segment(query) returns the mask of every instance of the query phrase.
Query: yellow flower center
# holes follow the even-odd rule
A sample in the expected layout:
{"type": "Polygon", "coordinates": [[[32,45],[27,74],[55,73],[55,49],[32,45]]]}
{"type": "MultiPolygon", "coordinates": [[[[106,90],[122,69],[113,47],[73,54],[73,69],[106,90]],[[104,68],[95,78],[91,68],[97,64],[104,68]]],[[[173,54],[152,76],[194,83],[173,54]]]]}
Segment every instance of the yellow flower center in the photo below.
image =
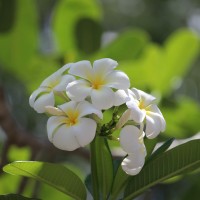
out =
{"type": "Polygon", "coordinates": [[[97,90],[101,88],[103,84],[104,85],[105,84],[102,78],[100,77],[95,77],[91,82],[91,84],[92,88],[97,90]]]}
{"type": "Polygon", "coordinates": [[[145,109],[144,101],[140,100],[138,106],[141,110],[144,109],[145,109]]]}
{"type": "Polygon", "coordinates": [[[77,111],[76,111],[72,110],[74,111],[70,110],[67,112],[68,118],[66,118],[65,122],[67,126],[72,126],[78,123],[79,112],[77,111]]]}

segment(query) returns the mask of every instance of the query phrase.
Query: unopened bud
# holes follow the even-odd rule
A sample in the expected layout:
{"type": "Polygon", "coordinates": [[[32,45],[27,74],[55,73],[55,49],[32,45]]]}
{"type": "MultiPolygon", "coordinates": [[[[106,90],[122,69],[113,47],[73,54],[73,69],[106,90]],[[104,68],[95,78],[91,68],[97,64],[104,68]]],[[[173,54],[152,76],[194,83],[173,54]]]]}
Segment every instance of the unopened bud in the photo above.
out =
{"type": "Polygon", "coordinates": [[[119,129],[123,127],[130,118],[131,110],[129,109],[124,112],[119,120],[116,125],[116,129],[119,129]]]}

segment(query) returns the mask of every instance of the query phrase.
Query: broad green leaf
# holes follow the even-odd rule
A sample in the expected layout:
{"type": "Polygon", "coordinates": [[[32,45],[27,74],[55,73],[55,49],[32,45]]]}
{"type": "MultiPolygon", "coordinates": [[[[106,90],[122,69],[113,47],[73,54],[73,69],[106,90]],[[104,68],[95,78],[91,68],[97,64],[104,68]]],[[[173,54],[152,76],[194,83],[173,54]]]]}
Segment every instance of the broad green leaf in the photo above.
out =
{"type": "Polygon", "coordinates": [[[85,181],[84,181],[87,188],[90,193],[93,194],[92,182],[92,178],[91,174],[90,174],[86,176],[85,181]]]}
{"type": "Polygon", "coordinates": [[[200,167],[200,140],[194,140],[178,146],[160,155],[154,160],[146,165],[145,166],[138,175],[131,177],[131,178],[125,189],[124,198],[124,200],[131,200],[149,188],[161,182],[170,178],[178,175],[185,172],[188,172],[188,170],[192,170],[196,169],[200,167]]]}
{"type": "Polygon", "coordinates": [[[150,139],[149,139],[145,137],[144,142],[146,149],[147,153],[146,160],[150,157],[158,141],[158,138],[150,139]]]}
{"type": "Polygon", "coordinates": [[[125,60],[133,60],[138,58],[141,54],[146,45],[149,43],[149,37],[147,33],[141,30],[137,29],[133,30],[129,30],[121,34],[109,44],[100,50],[95,56],[95,58],[99,58],[106,57],[114,59],[118,61],[125,60]]]}
{"type": "Polygon", "coordinates": [[[38,199],[34,198],[31,198],[25,197],[21,195],[15,194],[8,194],[6,195],[0,195],[0,200],[40,200],[37,198],[38,199]]]}
{"type": "Polygon", "coordinates": [[[116,200],[119,195],[123,190],[130,176],[125,173],[122,169],[121,165],[120,165],[117,170],[116,174],[114,178],[111,194],[111,200],[116,200]]]}
{"type": "Polygon", "coordinates": [[[58,52],[68,54],[76,54],[73,56],[76,56],[77,50],[76,42],[75,31],[76,25],[79,20],[83,18],[90,18],[94,20],[99,21],[101,17],[100,7],[99,6],[95,1],[91,0],[61,0],[59,1],[58,1],[54,11],[53,22],[53,28],[56,38],[56,43],[58,47],[58,52]]]}
{"type": "Polygon", "coordinates": [[[95,153],[96,154],[91,156],[95,156],[95,161],[96,161],[95,165],[96,169],[96,172],[98,183],[100,193],[100,197],[101,195],[103,199],[107,199],[108,196],[111,189],[112,184],[113,180],[113,165],[112,156],[110,150],[108,146],[107,141],[105,138],[97,136],[94,141],[95,153]]]}
{"type": "Polygon", "coordinates": [[[79,199],[81,200],[86,199],[86,190],[84,185],[78,176],[73,173],[72,171],[61,165],[48,163],[33,161],[29,161],[25,162],[21,161],[17,162],[14,162],[5,166],[3,169],[6,172],[15,175],[19,175],[32,178],[39,181],[43,182],[68,195],[78,200],[79,199]]]}
{"type": "Polygon", "coordinates": [[[146,161],[147,162],[151,161],[156,158],[160,154],[166,151],[170,146],[174,140],[174,138],[171,138],[169,139],[165,142],[151,155],[146,161]]]}

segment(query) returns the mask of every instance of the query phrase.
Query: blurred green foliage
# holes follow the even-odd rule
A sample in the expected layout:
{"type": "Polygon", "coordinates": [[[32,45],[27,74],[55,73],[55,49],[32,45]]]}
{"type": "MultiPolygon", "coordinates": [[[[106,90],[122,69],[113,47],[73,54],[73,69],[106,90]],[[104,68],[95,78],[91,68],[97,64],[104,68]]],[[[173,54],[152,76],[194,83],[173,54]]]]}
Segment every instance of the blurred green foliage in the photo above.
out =
{"type": "MultiPolygon", "coordinates": [[[[174,8],[172,1],[139,1],[133,6],[136,10],[137,6],[146,5],[142,11],[134,17],[129,15],[123,16],[116,16],[116,6],[121,9],[126,8],[129,2],[130,4],[127,14],[131,9],[132,1],[121,3],[121,8],[118,4],[102,1],[102,5],[98,2],[94,0],[58,0],[60,1],[47,0],[42,3],[35,0],[0,0],[0,84],[7,89],[8,98],[13,110],[13,116],[24,126],[44,138],[45,136],[45,118],[34,115],[28,104],[28,96],[32,91],[38,87],[41,81],[64,64],[70,62],[75,62],[79,60],[86,59],[93,61],[98,58],[107,57],[115,59],[119,62],[119,69],[127,73],[130,78],[132,86],[152,93],[157,96],[164,116],[167,122],[167,127],[166,132],[161,135],[160,140],[171,137],[180,138],[185,138],[195,135],[200,129],[200,124],[198,121],[200,118],[200,96],[199,61],[200,46],[199,35],[188,29],[180,26],[187,24],[180,24],[181,13],[184,8],[174,10],[178,1],[175,1],[174,8]],[[112,21],[114,25],[110,27],[110,31],[117,30],[117,37],[109,43],[102,47],[102,35],[108,27],[112,21]],[[122,20],[133,19],[130,26],[122,31],[122,20]],[[46,21],[42,19],[45,15],[42,11],[51,4],[50,8],[46,15],[46,21]],[[188,81],[195,81],[190,85],[188,85],[188,81]],[[181,27],[176,31],[174,27],[181,27]],[[163,41],[163,43],[158,43],[154,41],[163,41]],[[148,9],[145,16],[143,12],[148,9]],[[44,41],[48,41],[46,47],[44,41]],[[164,9],[165,15],[161,14],[164,9]],[[153,15],[153,11],[157,10],[153,15]],[[159,16],[163,16],[158,20],[159,16]]],[[[4,174],[0,176],[0,194],[12,193],[17,191],[16,186],[20,182],[20,178],[4,174]]],[[[30,158],[30,153],[28,149],[10,149],[9,156],[10,161],[30,158]]],[[[50,189],[42,184],[39,197],[44,198],[48,194],[49,199],[67,199],[60,193],[50,189]]],[[[199,181],[189,177],[186,197],[198,190],[199,181]]],[[[31,187],[27,187],[26,195],[31,195],[31,187]]],[[[185,1],[185,6],[187,6],[189,1],[185,1]]],[[[197,4],[194,2],[191,7],[197,4]]],[[[30,185],[34,186],[34,181],[30,185]]]]}

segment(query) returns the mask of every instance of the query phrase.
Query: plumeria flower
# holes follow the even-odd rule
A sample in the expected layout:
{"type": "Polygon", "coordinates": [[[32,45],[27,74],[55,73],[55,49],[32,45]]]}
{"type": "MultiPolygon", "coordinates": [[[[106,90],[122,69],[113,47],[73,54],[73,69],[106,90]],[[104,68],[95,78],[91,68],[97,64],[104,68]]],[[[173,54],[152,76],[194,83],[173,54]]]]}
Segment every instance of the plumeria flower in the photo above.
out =
{"type": "Polygon", "coordinates": [[[51,114],[56,115],[49,118],[47,124],[47,131],[49,140],[58,148],[63,150],[72,151],[80,147],[83,147],[90,143],[94,138],[95,136],[97,125],[96,121],[90,118],[86,117],[87,115],[94,114],[101,118],[103,117],[102,112],[95,108],[93,105],[86,101],[78,102],[71,101],[59,106],[57,108],[53,108],[49,106],[45,108],[51,114]]]}
{"type": "Polygon", "coordinates": [[[66,89],[66,87],[70,82],[75,80],[75,79],[72,75],[68,75],[64,73],[69,69],[70,65],[71,64],[66,64],[68,65],[65,65],[47,78],[42,82],[38,89],[33,92],[29,99],[29,103],[31,107],[32,107],[39,113],[44,113],[45,111],[45,106],[54,106],[55,102],[55,101],[54,95],[65,91],[66,89]]]}
{"type": "Polygon", "coordinates": [[[132,125],[125,125],[127,126],[123,127],[120,133],[120,143],[122,148],[126,153],[127,151],[128,156],[123,160],[121,165],[123,170],[128,174],[130,175],[134,175],[138,174],[141,170],[145,162],[146,150],[145,146],[143,142],[144,132],[132,125]]]}
{"type": "Polygon", "coordinates": [[[93,68],[89,61],[82,61],[72,64],[72,65],[69,71],[70,74],[80,77],[81,79],[76,80],[68,84],[66,90],[67,90],[67,94],[72,100],[77,101],[81,101],[90,96],[92,104],[93,104],[99,109],[107,109],[113,106],[114,100],[114,92],[112,88],[117,89],[126,89],[130,87],[130,82],[128,76],[124,73],[120,71],[114,70],[118,64],[117,62],[113,60],[108,58],[97,60],[93,63],[93,68]]]}
{"type": "Polygon", "coordinates": [[[128,120],[132,120],[138,124],[145,123],[146,127],[145,130],[146,136],[150,139],[152,139],[156,137],[159,133],[164,131],[166,126],[166,123],[164,117],[155,103],[156,98],[153,96],[135,88],[131,89],[125,90],[119,90],[116,92],[114,105],[118,106],[124,103],[127,105],[128,109],[122,116],[122,117],[121,121],[117,124],[119,128],[123,126],[128,120]]]}

